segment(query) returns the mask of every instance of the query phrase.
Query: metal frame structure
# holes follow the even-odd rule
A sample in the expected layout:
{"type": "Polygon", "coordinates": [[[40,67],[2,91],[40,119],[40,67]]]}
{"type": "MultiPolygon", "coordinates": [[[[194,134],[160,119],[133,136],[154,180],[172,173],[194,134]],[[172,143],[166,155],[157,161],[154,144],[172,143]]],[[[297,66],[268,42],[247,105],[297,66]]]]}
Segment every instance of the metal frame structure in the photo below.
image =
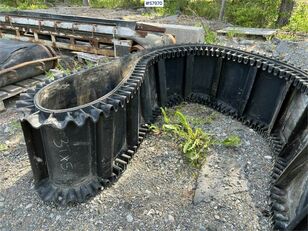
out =
{"type": "Polygon", "coordinates": [[[165,29],[141,23],[131,21],[113,20],[61,15],[21,11],[15,11],[13,12],[0,12],[0,38],[14,39],[23,41],[39,43],[55,48],[72,50],[109,56],[121,56],[129,53],[134,49],[147,48],[151,47],[155,44],[164,45],[172,44],[172,38],[164,34],[165,29]]]}

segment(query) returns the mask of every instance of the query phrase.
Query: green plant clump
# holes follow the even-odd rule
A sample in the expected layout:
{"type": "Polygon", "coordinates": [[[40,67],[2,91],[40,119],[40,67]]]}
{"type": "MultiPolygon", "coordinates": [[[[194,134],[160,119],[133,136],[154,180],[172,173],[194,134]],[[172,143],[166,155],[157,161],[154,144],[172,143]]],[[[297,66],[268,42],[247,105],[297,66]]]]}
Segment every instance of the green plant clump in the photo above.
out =
{"type": "Polygon", "coordinates": [[[308,3],[301,2],[303,3],[298,3],[294,10],[289,22],[288,25],[281,29],[288,31],[295,32],[301,32],[308,33],[308,3]]]}
{"type": "Polygon", "coordinates": [[[49,70],[45,72],[45,75],[48,79],[53,80],[55,79],[55,76],[53,72],[49,70]]]}
{"type": "Polygon", "coordinates": [[[217,38],[217,33],[211,30],[210,29],[210,28],[205,26],[204,28],[205,34],[204,40],[206,44],[214,44],[216,43],[218,39],[217,38]]]}
{"type": "Polygon", "coordinates": [[[212,123],[212,122],[217,116],[216,112],[210,114],[207,118],[203,119],[196,118],[184,115],[177,107],[174,113],[172,114],[164,108],[160,108],[163,116],[163,123],[160,130],[160,127],[156,125],[150,125],[150,130],[155,134],[159,134],[162,132],[173,135],[179,143],[180,148],[185,157],[192,166],[199,168],[203,164],[206,159],[207,152],[210,147],[217,144],[222,145],[228,148],[237,147],[241,144],[241,139],[236,135],[230,135],[225,140],[219,141],[212,135],[203,131],[202,129],[198,128],[194,128],[190,125],[189,120],[195,125],[200,125],[212,123]]]}
{"type": "Polygon", "coordinates": [[[206,158],[206,153],[208,149],[214,142],[213,136],[204,132],[199,128],[193,129],[188,122],[187,119],[180,111],[176,110],[174,116],[176,121],[172,121],[168,115],[165,109],[161,109],[163,115],[164,123],[162,126],[163,132],[170,133],[176,136],[180,144],[181,149],[188,161],[195,167],[200,167],[206,158]]]}
{"type": "Polygon", "coordinates": [[[66,75],[70,75],[72,70],[70,68],[66,67],[65,67],[59,63],[58,63],[56,67],[56,69],[60,70],[62,72],[66,75]]]}
{"type": "Polygon", "coordinates": [[[275,36],[277,38],[281,40],[285,40],[294,41],[298,38],[296,34],[292,32],[279,31],[275,36]]]}
{"type": "Polygon", "coordinates": [[[143,2],[139,0],[91,0],[90,3],[91,7],[102,8],[122,8],[137,7],[141,7],[143,6],[143,2]]]}
{"type": "Polygon", "coordinates": [[[13,10],[18,9],[22,10],[29,9],[44,9],[48,7],[44,4],[44,0],[1,0],[0,3],[0,10],[3,11],[13,10]]]}
{"type": "Polygon", "coordinates": [[[223,145],[227,147],[238,147],[240,145],[241,141],[241,140],[238,136],[234,135],[231,135],[229,136],[224,140],[222,142],[223,145]]]}
{"type": "MultiPolygon", "coordinates": [[[[188,7],[194,11],[198,16],[200,16],[204,17],[208,19],[217,19],[219,14],[220,8],[220,4],[216,2],[218,1],[204,0],[197,0],[193,1],[190,1],[188,7]]],[[[191,13],[191,10],[187,10],[187,8],[186,7],[184,13],[189,14],[191,13]]]]}
{"type": "Polygon", "coordinates": [[[226,9],[225,18],[228,22],[234,23],[234,24],[246,27],[273,27],[275,24],[278,15],[278,11],[280,0],[235,0],[230,2],[228,1],[226,5],[226,9]]]}
{"type": "Polygon", "coordinates": [[[4,151],[8,150],[8,146],[5,144],[0,143],[0,151],[4,151]]]}

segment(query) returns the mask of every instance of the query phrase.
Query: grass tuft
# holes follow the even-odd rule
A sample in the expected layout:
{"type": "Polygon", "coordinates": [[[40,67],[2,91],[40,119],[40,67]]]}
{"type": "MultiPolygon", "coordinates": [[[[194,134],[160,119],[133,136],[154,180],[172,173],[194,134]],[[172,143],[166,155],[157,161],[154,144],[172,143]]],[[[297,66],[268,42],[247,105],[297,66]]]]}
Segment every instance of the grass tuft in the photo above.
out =
{"type": "Polygon", "coordinates": [[[240,137],[239,137],[236,135],[231,135],[229,136],[224,140],[221,142],[225,147],[238,147],[240,145],[241,141],[240,137]]]}
{"type": "Polygon", "coordinates": [[[4,151],[8,150],[8,146],[5,144],[0,143],[0,151],[4,151]]]}

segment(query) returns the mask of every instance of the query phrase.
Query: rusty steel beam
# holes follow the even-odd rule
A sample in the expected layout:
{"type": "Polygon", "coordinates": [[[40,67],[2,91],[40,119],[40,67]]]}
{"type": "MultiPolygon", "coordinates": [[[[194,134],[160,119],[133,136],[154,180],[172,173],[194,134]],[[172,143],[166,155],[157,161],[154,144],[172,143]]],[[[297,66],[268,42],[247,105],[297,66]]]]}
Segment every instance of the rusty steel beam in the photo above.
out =
{"type": "Polygon", "coordinates": [[[47,36],[52,35],[56,36],[63,37],[78,39],[87,39],[99,42],[100,43],[108,44],[112,44],[112,40],[113,38],[114,37],[105,35],[106,36],[100,36],[100,35],[96,33],[90,34],[79,34],[81,35],[76,34],[68,33],[58,30],[59,31],[55,31],[40,29],[42,30],[37,30],[34,28],[30,28],[26,26],[22,26],[18,27],[9,25],[0,25],[0,35],[1,33],[1,29],[3,34],[7,32],[11,32],[15,31],[16,35],[20,36],[21,35],[25,33],[36,33],[43,36],[47,36]]]}
{"type": "Polygon", "coordinates": [[[126,27],[130,28],[131,29],[135,29],[137,24],[135,21],[107,19],[95,18],[79,16],[55,14],[44,13],[25,11],[12,11],[10,12],[0,13],[0,15],[16,16],[32,18],[41,19],[45,19],[62,21],[77,22],[81,22],[90,24],[111,25],[126,27]]]}
{"type": "Polygon", "coordinates": [[[9,39],[15,39],[20,41],[29,42],[33,42],[60,49],[64,49],[78,51],[108,56],[114,57],[114,50],[112,46],[109,48],[96,48],[90,45],[84,46],[86,45],[80,45],[76,44],[59,42],[55,42],[55,39],[52,39],[52,41],[37,39],[34,37],[19,36],[10,34],[6,34],[0,33],[0,37],[2,38],[9,39]]]}
{"type": "Polygon", "coordinates": [[[112,35],[115,37],[130,37],[137,36],[136,31],[129,28],[113,25],[107,25],[91,24],[74,22],[64,21],[60,21],[44,19],[29,18],[17,16],[13,16],[7,15],[5,16],[0,14],[0,23],[4,25],[26,26],[37,29],[39,31],[42,29],[52,29],[56,31],[60,29],[61,30],[66,30],[77,34],[82,32],[93,33],[112,35]]]}
{"type": "Polygon", "coordinates": [[[139,45],[143,47],[149,47],[173,44],[175,41],[168,36],[164,35],[165,29],[140,23],[128,21],[99,19],[83,17],[70,16],[41,13],[27,12],[18,11],[16,12],[0,12],[0,38],[7,38],[33,42],[51,46],[55,48],[86,52],[110,56],[124,55],[135,50],[131,47],[135,45],[139,45]],[[118,44],[122,44],[124,40],[129,41],[122,47],[118,44]],[[131,44],[130,48],[126,44],[131,44]],[[116,49],[121,51],[119,54],[116,49]]]}

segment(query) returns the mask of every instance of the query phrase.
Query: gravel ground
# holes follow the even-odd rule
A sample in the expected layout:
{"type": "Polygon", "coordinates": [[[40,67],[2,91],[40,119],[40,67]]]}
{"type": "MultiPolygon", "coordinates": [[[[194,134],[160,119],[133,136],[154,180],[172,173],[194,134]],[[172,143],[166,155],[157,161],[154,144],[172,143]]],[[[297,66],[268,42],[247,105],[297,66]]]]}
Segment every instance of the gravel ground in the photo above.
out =
{"type": "MultiPolygon", "coordinates": [[[[250,129],[231,119],[217,112],[215,120],[210,124],[201,126],[204,130],[215,135],[218,139],[222,139],[231,134],[239,135],[242,141],[240,147],[232,149],[217,145],[210,150],[207,162],[202,169],[198,180],[199,170],[193,168],[188,164],[179,151],[173,139],[166,135],[156,135],[150,134],[141,145],[134,158],[125,172],[113,186],[104,190],[88,202],[72,206],[64,207],[43,203],[35,193],[30,166],[27,159],[26,149],[20,128],[16,122],[17,115],[13,107],[0,115],[0,143],[8,145],[8,150],[0,151],[0,224],[1,230],[269,230],[268,205],[268,185],[272,160],[270,150],[264,139],[250,129]]],[[[193,104],[181,106],[181,111],[187,115],[201,120],[212,112],[208,107],[193,104]]]]}
{"type": "Polygon", "coordinates": [[[308,54],[308,36],[306,41],[290,41],[274,39],[266,41],[259,39],[250,39],[243,37],[239,37],[229,38],[225,36],[218,36],[218,44],[231,47],[237,48],[251,52],[259,53],[263,55],[271,56],[276,59],[279,59],[283,61],[308,72],[308,58],[307,60],[308,54]]]}

